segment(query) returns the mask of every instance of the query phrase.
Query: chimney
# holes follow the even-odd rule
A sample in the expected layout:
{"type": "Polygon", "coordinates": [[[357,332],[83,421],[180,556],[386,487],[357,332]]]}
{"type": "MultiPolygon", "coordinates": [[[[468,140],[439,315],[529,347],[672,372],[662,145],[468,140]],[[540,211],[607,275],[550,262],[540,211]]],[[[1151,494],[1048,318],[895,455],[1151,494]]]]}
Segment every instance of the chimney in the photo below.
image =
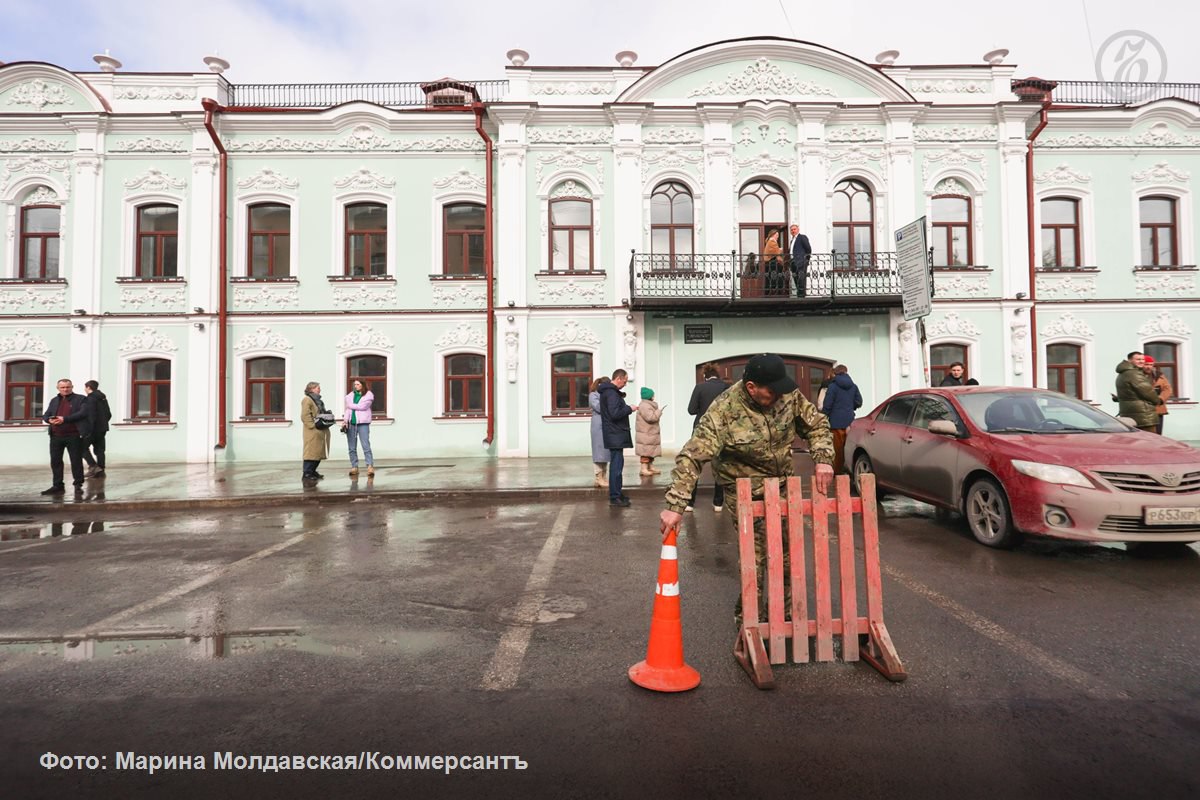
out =
{"type": "Polygon", "coordinates": [[[1052,101],[1052,93],[1058,82],[1032,77],[1026,79],[1014,80],[1011,85],[1012,92],[1017,95],[1021,102],[1041,103],[1052,101]]]}

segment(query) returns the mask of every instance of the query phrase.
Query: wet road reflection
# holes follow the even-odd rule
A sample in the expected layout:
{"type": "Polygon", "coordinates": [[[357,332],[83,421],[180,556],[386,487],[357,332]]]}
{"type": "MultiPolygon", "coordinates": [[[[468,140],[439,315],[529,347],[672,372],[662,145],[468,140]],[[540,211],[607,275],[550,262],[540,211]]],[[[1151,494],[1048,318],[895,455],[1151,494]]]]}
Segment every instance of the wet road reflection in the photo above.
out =
{"type": "Polygon", "coordinates": [[[84,639],[60,637],[8,639],[0,637],[0,654],[7,655],[58,658],[68,661],[82,661],[164,654],[176,654],[197,659],[212,659],[283,650],[325,654],[333,654],[336,649],[292,628],[262,628],[205,635],[193,635],[180,632],[154,631],[117,632],[84,639]]]}

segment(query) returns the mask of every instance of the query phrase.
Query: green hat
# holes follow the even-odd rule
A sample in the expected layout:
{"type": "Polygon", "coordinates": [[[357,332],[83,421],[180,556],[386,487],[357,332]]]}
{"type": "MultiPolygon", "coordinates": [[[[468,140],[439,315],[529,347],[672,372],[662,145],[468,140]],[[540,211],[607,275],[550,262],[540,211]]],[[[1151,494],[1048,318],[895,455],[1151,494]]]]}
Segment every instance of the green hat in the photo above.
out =
{"type": "Polygon", "coordinates": [[[654,392],[651,388],[647,387],[642,387],[640,391],[640,395],[641,399],[645,400],[649,400],[653,398],[654,392]]]}

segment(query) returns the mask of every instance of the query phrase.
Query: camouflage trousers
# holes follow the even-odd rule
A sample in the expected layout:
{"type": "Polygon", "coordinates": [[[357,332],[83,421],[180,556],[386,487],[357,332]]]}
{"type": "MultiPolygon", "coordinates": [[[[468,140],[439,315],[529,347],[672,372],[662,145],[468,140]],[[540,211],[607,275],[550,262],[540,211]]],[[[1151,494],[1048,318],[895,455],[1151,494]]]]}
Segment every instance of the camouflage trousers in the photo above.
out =
{"type": "MultiPolygon", "coordinates": [[[[758,622],[766,621],[768,612],[766,575],[767,571],[767,539],[765,518],[759,517],[754,519],[754,544],[758,594],[758,622]]],[[[790,619],[791,595],[789,537],[786,522],[782,525],[782,531],[785,619],[790,619]]],[[[741,535],[738,529],[738,507],[735,487],[726,486],[727,508],[736,537],[741,535]]],[[[741,627],[743,617],[742,596],[739,590],[735,606],[735,625],[741,627]]],[[[786,499],[786,493],[781,488],[781,499],[786,499]]]]}

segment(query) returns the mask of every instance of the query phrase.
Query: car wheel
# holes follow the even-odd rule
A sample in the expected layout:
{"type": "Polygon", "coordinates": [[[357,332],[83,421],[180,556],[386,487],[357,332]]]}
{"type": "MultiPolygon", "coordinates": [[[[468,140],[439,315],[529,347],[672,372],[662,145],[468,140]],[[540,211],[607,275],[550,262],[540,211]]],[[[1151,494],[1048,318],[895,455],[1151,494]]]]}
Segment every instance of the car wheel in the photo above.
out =
{"type": "Polygon", "coordinates": [[[972,533],[979,542],[992,548],[1009,549],[1020,543],[1020,534],[1014,527],[1009,504],[1001,487],[991,478],[980,478],[973,483],[968,491],[965,503],[965,516],[972,533]]]}
{"type": "MultiPolygon", "coordinates": [[[[872,461],[867,454],[860,452],[854,458],[852,470],[852,481],[854,490],[861,496],[861,490],[860,477],[865,474],[874,474],[872,461]]],[[[882,499],[886,494],[879,489],[877,482],[876,495],[876,499],[882,499]]]]}

